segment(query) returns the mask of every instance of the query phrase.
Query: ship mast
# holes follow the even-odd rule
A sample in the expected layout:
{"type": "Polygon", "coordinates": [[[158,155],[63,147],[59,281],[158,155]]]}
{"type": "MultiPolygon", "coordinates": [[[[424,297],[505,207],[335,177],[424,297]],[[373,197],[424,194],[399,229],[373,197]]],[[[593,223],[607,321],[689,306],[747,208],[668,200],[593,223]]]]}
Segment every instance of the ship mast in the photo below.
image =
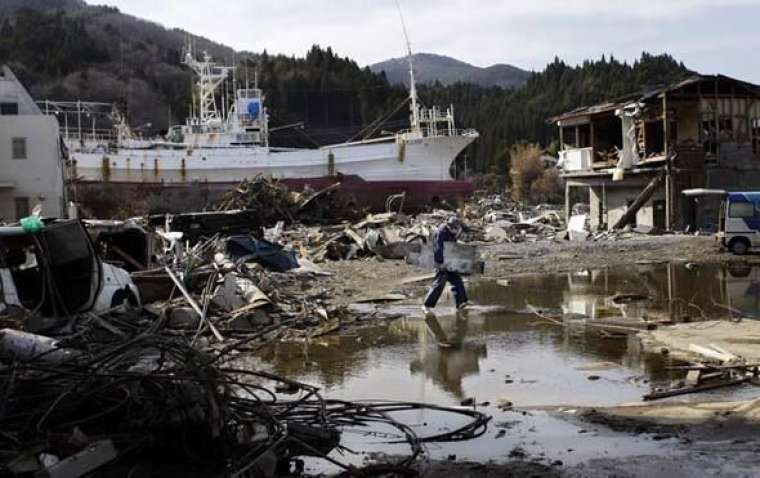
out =
{"type": "Polygon", "coordinates": [[[402,28],[406,43],[407,49],[407,56],[409,68],[410,82],[410,98],[411,120],[411,130],[414,132],[420,132],[420,123],[418,103],[418,98],[414,73],[411,44],[409,38],[406,25],[399,1],[400,0],[395,0],[401,22],[402,28]]]}
{"type": "Polygon", "coordinates": [[[198,60],[193,53],[192,47],[189,43],[186,48],[185,57],[183,62],[195,72],[198,77],[197,86],[199,98],[199,113],[198,118],[202,124],[208,125],[210,120],[221,120],[216,106],[215,91],[229,75],[234,69],[234,67],[221,67],[212,62],[209,54],[204,51],[202,60],[198,60]]]}

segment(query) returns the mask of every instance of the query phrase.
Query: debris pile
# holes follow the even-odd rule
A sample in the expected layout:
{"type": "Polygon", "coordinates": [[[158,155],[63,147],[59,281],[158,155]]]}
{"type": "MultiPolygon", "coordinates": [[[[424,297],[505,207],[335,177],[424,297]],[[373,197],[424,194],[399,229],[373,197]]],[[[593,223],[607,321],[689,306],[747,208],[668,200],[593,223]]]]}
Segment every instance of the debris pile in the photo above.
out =
{"type": "Polygon", "coordinates": [[[461,212],[473,232],[471,240],[487,242],[509,242],[514,243],[547,239],[552,239],[565,229],[563,217],[558,208],[550,205],[540,205],[533,207],[528,207],[498,195],[492,195],[473,200],[466,204],[461,212]]]}
{"type": "Polygon", "coordinates": [[[72,332],[56,340],[12,330],[0,330],[0,381],[3,385],[0,401],[0,471],[17,475],[35,473],[39,476],[81,476],[97,470],[98,476],[127,476],[146,466],[157,474],[192,472],[230,476],[276,476],[292,469],[303,469],[303,457],[320,457],[350,472],[358,471],[329,454],[340,445],[343,431],[370,433],[379,425],[392,426],[410,447],[409,455],[392,466],[406,467],[414,461],[425,442],[464,440],[483,434],[489,418],[472,410],[456,410],[413,403],[369,402],[355,403],[323,399],[314,387],[260,371],[237,368],[234,359],[245,347],[247,340],[231,341],[216,349],[193,346],[185,337],[174,335],[168,326],[169,316],[119,310],[108,314],[70,317],[65,327],[72,332]],[[468,423],[454,430],[424,438],[393,418],[394,413],[415,409],[428,409],[464,416],[468,423]],[[297,400],[282,400],[280,390],[301,394],[297,400]]]}
{"type": "Polygon", "coordinates": [[[338,194],[341,184],[335,183],[316,192],[307,188],[302,192],[294,192],[278,181],[260,175],[250,179],[245,179],[234,189],[228,192],[213,205],[213,211],[252,210],[257,212],[259,223],[266,226],[275,225],[278,221],[324,224],[333,223],[346,219],[350,220],[358,219],[364,212],[342,195],[338,194]]]}
{"type": "Polygon", "coordinates": [[[186,249],[175,243],[166,267],[146,273],[134,273],[133,277],[143,296],[159,300],[147,301],[146,309],[167,317],[167,326],[177,334],[187,335],[197,341],[200,337],[220,344],[229,338],[248,339],[247,351],[276,340],[301,340],[319,336],[347,327],[398,319],[400,315],[379,311],[361,312],[334,304],[329,289],[313,286],[317,277],[327,274],[308,261],[296,258],[295,254],[267,241],[248,235],[209,239],[186,249]]]}
{"type": "MultiPolygon", "coordinates": [[[[105,297],[100,301],[42,315],[46,308],[35,307],[28,282],[17,282],[22,300],[12,309],[24,312],[10,317],[1,313],[0,350],[0,474],[36,474],[40,476],[129,475],[147,464],[161,475],[198,469],[204,475],[276,476],[303,469],[304,457],[323,459],[353,475],[357,470],[350,464],[341,462],[331,451],[341,449],[344,432],[372,434],[379,425],[394,428],[393,443],[408,442],[411,453],[389,467],[402,469],[410,465],[422,450],[421,443],[467,439],[483,433],[489,418],[481,413],[413,403],[371,402],[352,403],[321,398],[316,388],[252,368],[245,359],[265,345],[280,340],[305,340],[338,330],[348,324],[376,323],[402,316],[376,311],[364,312],[333,304],[330,292],[311,283],[325,272],[290,249],[252,233],[230,233],[242,229],[245,221],[237,214],[200,213],[166,218],[143,226],[89,223],[89,235],[77,220],[46,226],[21,245],[27,249],[38,242],[49,244],[65,231],[66,247],[40,249],[36,261],[51,265],[53,275],[39,284],[43,291],[66,291],[64,300],[105,297]],[[393,417],[405,411],[425,409],[464,416],[468,423],[453,431],[423,437],[393,417]],[[126,284],[97,284],[92,280],[114,280],[131,275],[121,269],[110,276],[91,275],[107,266],[93,253],[97,250],[126,261],[135,270],[126,284]],[[82,271],[61,260],[63,250],[80,252],[82,271]],[[86,287],[72,288],[71,272],[89,271],[86,287]],[[130,250],[135,231],[150,237],[130,250]],[[283,399],[282,395],[296,393],[299,399],[283,399]],[[171,229],[178,224],[189,233],[171,229]]],[[[410,225],[402,215],[385,215],[341,227],[338,241],[354,241],[356,255],[375,253],[382,246],[428,236],[435,226],[410,225]]],[[[304,226],[285,231],[282,222],[262,232],[269,238],[303,246],[313,239],[307,234],[297,240],[292,236],[310,230],[304,226]]],[[[19,256],[8,264],[14,271],[28,260],[19,256]]]]}

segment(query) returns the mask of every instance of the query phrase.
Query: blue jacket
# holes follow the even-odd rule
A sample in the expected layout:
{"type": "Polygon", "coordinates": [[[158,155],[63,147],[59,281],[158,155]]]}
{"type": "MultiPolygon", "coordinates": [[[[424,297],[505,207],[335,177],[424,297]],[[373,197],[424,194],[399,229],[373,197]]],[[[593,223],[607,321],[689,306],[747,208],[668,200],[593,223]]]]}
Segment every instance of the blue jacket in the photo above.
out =
{"type": "Polygon", "coordinates": [[[440,226],[435,236],[434,253],[434,260],[437,265],[442,265],[444,261],[444,242],[455,242],[456,238],[449,228],[445,224],[440,226]]]}

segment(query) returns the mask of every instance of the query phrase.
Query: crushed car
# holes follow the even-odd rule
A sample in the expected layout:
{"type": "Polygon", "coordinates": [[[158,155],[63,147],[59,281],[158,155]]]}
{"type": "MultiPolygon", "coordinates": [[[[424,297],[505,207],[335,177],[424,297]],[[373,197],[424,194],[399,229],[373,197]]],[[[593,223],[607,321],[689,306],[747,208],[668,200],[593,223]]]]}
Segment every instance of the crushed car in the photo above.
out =
{"type": "Polygon", "coordinates": [[[50,222],[37,232],[28,233],[21,227],[12,226],[0,227],[0,312],[10,308],[21,308],[46,317],[61,317],[84,312],[101,313],[123,304],[140,306],[140,295],[126,270],[104,262],[98,256],[91,240],[82,222],[78,220],[63,220],[50,222]]]}

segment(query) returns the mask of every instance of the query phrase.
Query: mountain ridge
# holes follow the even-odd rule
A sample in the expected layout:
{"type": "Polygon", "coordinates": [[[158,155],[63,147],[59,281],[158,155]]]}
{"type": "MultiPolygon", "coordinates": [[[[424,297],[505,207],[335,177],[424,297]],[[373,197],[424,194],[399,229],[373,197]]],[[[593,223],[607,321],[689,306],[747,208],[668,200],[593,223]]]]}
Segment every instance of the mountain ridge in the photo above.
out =
{"type": "MultiPolygon", "coordinates": [[[[509,64],[500,63],[485,67],[479,67],[458,59],[445,55],[426,53],[417,53],[412,56],[416,81],[421,84],[432,84],[437,82],[445,86],[457,83],[470,83],[485,87],[497,86],[509,89],[518,88],[524,85],[530,78],[533,73],[509,64]]],[[[376,73],[384,72],[386,77],[391,84],[398,84],[409,85],[408,61],[407,57],[398,57],[369,65],[370,70],[376,73]]]]}

